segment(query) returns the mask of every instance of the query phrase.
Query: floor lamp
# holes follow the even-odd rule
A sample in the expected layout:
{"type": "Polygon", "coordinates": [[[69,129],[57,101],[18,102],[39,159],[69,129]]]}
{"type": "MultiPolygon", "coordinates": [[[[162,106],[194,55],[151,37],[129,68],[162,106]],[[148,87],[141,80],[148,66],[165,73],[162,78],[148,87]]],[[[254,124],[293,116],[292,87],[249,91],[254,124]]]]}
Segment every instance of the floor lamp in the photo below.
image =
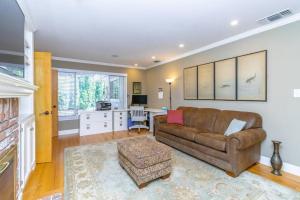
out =
{"type": "Polygon", "coordinates": [[[166,79],[166,81],[169,85],[169,101],[170,105],[169,106],[170,110],[172,110],[172,96],[171,89],[171,85],[173,81],[173,79],[166,79]]]}

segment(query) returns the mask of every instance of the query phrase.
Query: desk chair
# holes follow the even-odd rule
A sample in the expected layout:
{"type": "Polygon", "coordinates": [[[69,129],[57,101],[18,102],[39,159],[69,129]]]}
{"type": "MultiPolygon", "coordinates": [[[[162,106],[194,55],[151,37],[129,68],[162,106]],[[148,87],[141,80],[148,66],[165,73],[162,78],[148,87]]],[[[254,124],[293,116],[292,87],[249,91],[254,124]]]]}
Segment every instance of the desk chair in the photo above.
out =
{"type": "Polygon", "coordinates": [[[141,128],[149,129],[149,127],[145,125],[144,126],[144,122],[147,118],[147,117],[144,112],[144,107],[140,106],[131,106],[130,109],[131,121],[132,121],[134,125],[130,126],[129,129],[129,130],[138,128],[138,131],[139,133],[141,128]]]}

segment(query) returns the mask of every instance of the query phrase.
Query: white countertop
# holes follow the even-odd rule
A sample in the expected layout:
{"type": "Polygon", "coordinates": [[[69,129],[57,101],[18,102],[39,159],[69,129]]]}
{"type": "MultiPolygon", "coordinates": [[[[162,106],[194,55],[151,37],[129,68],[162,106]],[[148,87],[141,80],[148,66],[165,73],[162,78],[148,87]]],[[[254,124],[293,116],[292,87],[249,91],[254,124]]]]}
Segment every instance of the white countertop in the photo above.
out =
{"type": "MultiPolygon", "coordinates": [[[[123,108],[121,109],[117,109],[107,110],[103,110],[95,111],[97,110],[84,111],[80,112],[79,115],[83,113],[99,112],[111,112],[109,111],[116,112],[126,112],[131,110],[128,108],[123,108]]],[[[158,113],[165,112],[165,113],[168,111],[156,108],[146,108],[143,110],[147,112],[158,113]]]]}

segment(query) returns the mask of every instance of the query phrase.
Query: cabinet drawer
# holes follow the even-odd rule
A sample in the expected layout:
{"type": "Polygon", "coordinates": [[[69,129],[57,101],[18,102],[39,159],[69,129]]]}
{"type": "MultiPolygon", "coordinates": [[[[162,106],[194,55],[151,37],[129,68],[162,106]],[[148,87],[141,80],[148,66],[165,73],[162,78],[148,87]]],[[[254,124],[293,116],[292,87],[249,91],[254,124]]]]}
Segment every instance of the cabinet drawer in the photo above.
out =
{"type": "Polygon", "coordinates": [[[102,133],[108,132],[112,132],[112,122],[110,121],[102,121],[104,122],[99,122],[87,123],[89,122],[81,123],[80,126],[80,135],[86,135],[102,133]]]}
{"type": "Polygon", "coordinates": [[[110,111],[96,111],[98,112],[85,113],[81,114],[80,117],[80,121],[85,122],[96,122],[103,121],[112,120],[112,112],[110,111]]]}
{"type": "Polygon", "coordinates": [[[116,122],[125,120],[126,122],[127,120],[127,112],[115,112],[114,115],[114,121],[116,122]]]}
{"type": "Polygon", "coordinates": [[[118,131],[127,130],[128,129],[127,125],[127,121],[123,120],[124,121],[119,121],[117,124],[115,121],[114,126],[114,131],[118,131]]]}

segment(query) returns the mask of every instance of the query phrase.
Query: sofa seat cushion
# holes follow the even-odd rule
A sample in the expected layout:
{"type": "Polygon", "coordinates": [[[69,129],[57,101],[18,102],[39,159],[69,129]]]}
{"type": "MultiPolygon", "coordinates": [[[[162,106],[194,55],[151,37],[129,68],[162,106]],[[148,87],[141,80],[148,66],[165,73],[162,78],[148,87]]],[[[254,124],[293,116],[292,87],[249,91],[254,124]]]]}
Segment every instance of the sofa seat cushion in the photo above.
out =
{"type": "Polygon", "coordinates": [[[195,135],[198,134],[198,130],[196,128],[188,127],[182,125],[174,124],[160,124],[158,129],[161,131],[165,132],[172,135],[185,139],[192,141],[194,141],[195,135]]]}
{"type": "Polygon", "coordinates": [[[226,150],[226,136],[220,134],[212,133],[200,133],[196,135],[194,141],[199,144],[212,148],[216,150],[222,151],[225,152],[226,150]]]}

